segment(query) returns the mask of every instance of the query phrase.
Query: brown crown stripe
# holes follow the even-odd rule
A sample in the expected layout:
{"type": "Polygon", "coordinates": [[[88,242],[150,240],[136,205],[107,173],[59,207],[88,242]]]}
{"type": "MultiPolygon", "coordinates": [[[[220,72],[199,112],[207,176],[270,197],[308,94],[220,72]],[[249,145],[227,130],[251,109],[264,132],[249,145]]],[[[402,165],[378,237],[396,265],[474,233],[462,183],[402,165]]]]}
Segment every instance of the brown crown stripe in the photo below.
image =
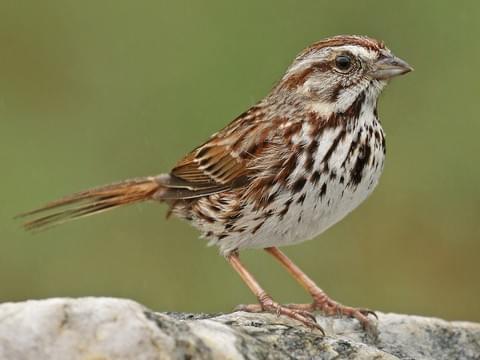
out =
{"type": "Polygon", "coordinates": [[[315,43],[310,46],[303,51],[298,57],[299,58],[305,57],[314,52],[326,47],[334,47],[348,45],[356,45],[361,46],[370,50],[374,50],[378,51],[385,48],[384,43],[367,37],[357,36],[352,36],[341,35],[329,38],[328,38],[315,43]]]}

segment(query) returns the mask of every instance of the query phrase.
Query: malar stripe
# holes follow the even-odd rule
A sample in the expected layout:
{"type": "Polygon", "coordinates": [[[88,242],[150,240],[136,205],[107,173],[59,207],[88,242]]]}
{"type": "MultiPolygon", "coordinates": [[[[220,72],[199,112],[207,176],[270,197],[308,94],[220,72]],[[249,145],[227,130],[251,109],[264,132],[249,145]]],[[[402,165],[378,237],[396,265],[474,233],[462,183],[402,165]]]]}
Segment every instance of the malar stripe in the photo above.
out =
{"type": "Polygon", "coordinates": [[[345,158],[343,162],[342,163],[342,167],[346,168],[345,167],[347,162],[355,151],[360,141],[363,129],[361,128],[357,134],[357,135],[352,141],[350,145],[349,149],[345,158]]]}
{"type": "Polygon", "coordinates": [[[357,119],[360,115],[361,110],[366,98],[366,96],[365,91],[362,91],[351,105],[347,108],[345,112],[341,113],[348,119],[349,118],[351,119],[353,118],[357,119]]]}

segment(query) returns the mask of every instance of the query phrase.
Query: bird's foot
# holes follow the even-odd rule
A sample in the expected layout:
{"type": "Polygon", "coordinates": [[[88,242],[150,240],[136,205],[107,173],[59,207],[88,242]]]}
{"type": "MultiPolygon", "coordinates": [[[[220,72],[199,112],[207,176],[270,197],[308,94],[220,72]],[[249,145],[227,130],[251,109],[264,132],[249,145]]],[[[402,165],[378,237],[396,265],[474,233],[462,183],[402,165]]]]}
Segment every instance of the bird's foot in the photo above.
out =
{"type": "Polygon", "coordinates": [[[325,333],[321,326],[318,324],[314,315],[311,311],[303,309],[297,309],[282,305],[281,305],[274,301],[271,297],[267,295],[259,299],[259,304],[238,305],[235,309],[237,311],[242,311],[256,313],[267,312],[278,315],[276,316],[284,315],[289,317],[300,322],[306,326],[312,329],[318,329],[324,336],[325,333]]]}
{"type": "Polygon", "coordinates": [[[350,317],[357,319],[366,330],[376,328],[368,316],[371,315],[377,319],[378,318],[374,311],[369,309],[349,307],[341,304],[331,299],[324,294],[318,296],[314,296],[314,301],[309,304],[288,304],[284,306],[294,310],[311,312],[316,310],[320,311],[327,316],[333,316],[338,315],[350,317]]]}

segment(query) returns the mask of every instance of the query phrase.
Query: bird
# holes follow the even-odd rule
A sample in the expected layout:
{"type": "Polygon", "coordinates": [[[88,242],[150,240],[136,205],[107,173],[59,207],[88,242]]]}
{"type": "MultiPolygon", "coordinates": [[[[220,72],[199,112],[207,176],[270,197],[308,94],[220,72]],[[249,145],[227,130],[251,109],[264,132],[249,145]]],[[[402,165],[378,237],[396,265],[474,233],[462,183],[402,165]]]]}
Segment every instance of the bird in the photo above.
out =
{"type": "Polygon", "coordinates": [[[309,327],[323,331],[315,319],[313,311],[320,311],[327,315],[341,315],[357,319],[365,328],[371,325],[373,311],[344,305],[331,298],[278,248],[314,238],[341,220],[367,198],[378,184],[384,165],[386,151],[385,136],[377,112],[378,97],[391,78],[414,70],[408,63],[394,55],[382,42],[366,36],[338,35],[315,42],[299,53],[281,78],[266,96],[185,156],[168,173],[131,179],[82,191],[49,203],[41,208],[18,215],[26,219],[23,224],[26,229],[33,230],[45,228],[126,205],[148,201],[164,203],[168,206],[168,216],[173,215],[185,220],[198,229],[209,244],[218,246],[220,252],[257,298],[258,303],[240,306],[240,310],[252,312],[268,312],[289,317],[309,327]],[[282,305],[275,301],[240,260],[239,252],[249,248],[263,249],[275,258],[312,297],[312,303],[282,305]]]}

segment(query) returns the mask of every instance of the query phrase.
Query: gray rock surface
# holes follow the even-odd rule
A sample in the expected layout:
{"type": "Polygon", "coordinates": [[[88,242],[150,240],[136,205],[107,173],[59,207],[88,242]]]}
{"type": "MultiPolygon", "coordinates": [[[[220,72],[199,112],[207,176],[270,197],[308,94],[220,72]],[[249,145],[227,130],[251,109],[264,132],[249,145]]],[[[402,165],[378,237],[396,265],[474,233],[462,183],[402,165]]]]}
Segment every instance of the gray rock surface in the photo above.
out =
{"type": "Polygon", "coordinates": [[[312,331],[287,318],[266,314],[252,314],[240,312],[216,315],[154,312],[131,300],[108,298],[83,298],[77,299],[60,298],[0,304],[0,359],[71,360],[174,359],[480,359],[480,324],[464,322],[448,322],[440,319],[403,315],[378,313],[378,337],[366,334],[355,320],[347,319],[317,317],[327,334],[324,338],[318,331],[312,331]]]}

